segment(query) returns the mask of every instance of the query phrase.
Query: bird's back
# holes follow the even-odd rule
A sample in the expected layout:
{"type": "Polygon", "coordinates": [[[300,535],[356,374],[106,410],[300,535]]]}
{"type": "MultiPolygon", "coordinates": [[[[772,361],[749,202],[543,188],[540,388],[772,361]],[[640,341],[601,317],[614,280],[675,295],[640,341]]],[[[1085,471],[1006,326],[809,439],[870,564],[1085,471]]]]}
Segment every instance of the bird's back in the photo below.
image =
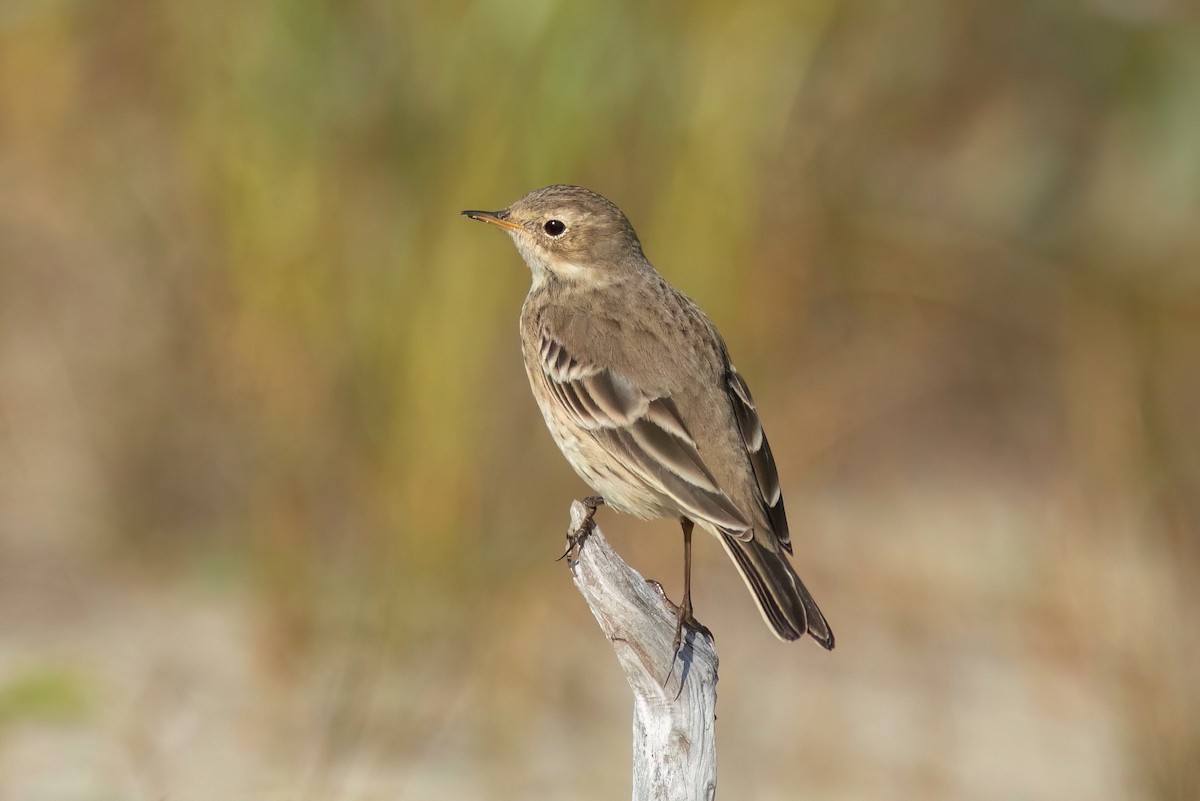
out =
{"type": "MultiPolygon", "coordinates": [[[[602,365],[625,378],[652,398],[670,398],[716,485],[740,513],[741,519],[764,536],[774,536],[773,526],[757,496],[752,466],[738,430],[727,386],[729,362],[723,341],[701,308],[654,272],[628,280],[618,291],[577,287],[533,287],[525,301],[521,321],[523,348],[531,383],[546,380],[538,368],[538,343],[543,332],[549,332],[577,362],[602,365]]],[[[648,516],[645,511],[627,510],[645,517],[685,517],[689,512],[667,498],[648,516]]],[[[535,389],[535,395],[550,423],[552,397],[535,389]]],[[[561,448],[563,431],[553,432],[556,440],[561,448]]],[[[701,519],[696,520],[704,527],[718,528],[701,519]]],[[[579,436],[579,432],[564,432],[569,436],[579,436]]]]}

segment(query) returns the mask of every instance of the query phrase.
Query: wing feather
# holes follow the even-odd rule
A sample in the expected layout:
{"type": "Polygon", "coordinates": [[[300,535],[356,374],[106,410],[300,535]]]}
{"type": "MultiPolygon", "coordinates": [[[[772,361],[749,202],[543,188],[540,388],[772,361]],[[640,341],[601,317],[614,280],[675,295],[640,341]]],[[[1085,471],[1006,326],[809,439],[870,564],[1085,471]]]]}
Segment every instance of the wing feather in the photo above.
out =
{"type": "Polygon", "coordinates": [[[690,517],[707,522],[740,539],[748,539],[754,534],[751,525],[719,487],[673,401],[646,391],[620,373],[593,365],[573,355],[544,328],[538,350],[541,368],[552,397],[568,417],[654,489],[670,498],[690,517]]]}
{"type": "Polygon", "coordinates": [[[728,376],[729,393],[742,438],[746,446],[766,514],[781,545],[791,554],[792,548],[777,470],[772,453],[748,387],[736,369],[731,364],[728,376]]]}
{"type": "Polygon", "coordinates": [[[606,370],[583,378],[580,383],[586,393],[612,422],[618,425],[627,425],[646,414],[650,403],[644,394],[621,376],[606,370]]]}

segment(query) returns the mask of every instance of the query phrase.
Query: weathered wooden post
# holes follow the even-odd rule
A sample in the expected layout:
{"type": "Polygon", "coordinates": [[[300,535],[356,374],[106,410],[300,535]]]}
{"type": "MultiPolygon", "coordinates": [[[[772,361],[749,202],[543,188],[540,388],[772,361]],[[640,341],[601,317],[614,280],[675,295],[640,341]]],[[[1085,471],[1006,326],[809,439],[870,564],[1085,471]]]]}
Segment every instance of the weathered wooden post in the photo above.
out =
{"type": "MultiPolygon", "coordinates": [[[[617,555],[596,527],[568,562],[575,583],[613,647],[634,695],[633,738],[633,801],[693,801],[716,797],[715,703],[718,660],[710,638],[685,629],[685,639],[677,658],[672,649],[677,625],[675,612],[658,584],[644,579],[617,555]]],[[[578,500],[571,506],[571,532],[578,529],[588,512],[578,500]]]]}

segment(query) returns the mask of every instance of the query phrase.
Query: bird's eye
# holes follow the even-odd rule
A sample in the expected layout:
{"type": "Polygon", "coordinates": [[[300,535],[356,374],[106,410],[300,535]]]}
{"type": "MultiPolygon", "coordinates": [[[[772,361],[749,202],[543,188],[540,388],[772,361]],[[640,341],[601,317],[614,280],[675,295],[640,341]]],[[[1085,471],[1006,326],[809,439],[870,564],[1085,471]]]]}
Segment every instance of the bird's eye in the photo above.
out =
{"type": "Polygon", "coordinates": [[[546,233],[554,238],[560,236],[566,231],[566,225],[562,221],[555,219],[551,219],[544,223],[543,228],[546,233]]]}

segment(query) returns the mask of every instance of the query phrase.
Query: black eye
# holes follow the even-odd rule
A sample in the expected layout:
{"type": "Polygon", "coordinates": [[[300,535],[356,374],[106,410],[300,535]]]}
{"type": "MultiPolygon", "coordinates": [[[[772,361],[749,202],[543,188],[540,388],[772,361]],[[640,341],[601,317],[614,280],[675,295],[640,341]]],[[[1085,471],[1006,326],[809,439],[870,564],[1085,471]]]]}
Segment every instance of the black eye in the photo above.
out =
{"type": "Polygon", "coordinates": [[[543,228],[548,235],[555,237],[562,235],[566,231],[566,226],[562,221],[555,219],[551,219],[544,223],[543,228]]]}

